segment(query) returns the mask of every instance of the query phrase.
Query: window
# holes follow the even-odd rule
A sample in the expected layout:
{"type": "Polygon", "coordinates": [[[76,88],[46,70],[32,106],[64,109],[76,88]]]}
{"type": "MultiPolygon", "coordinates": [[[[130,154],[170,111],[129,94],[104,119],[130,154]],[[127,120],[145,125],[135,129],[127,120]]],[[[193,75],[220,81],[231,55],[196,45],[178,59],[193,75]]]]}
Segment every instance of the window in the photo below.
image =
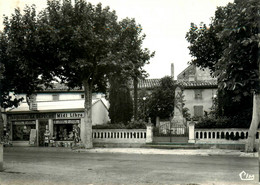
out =
{"type": "Polygon", "coordinates": [[[53,94],[52,97],[53,97],[53,101],[58,101],[59,99],[59,95],[57,94],[53,94]]]}
{"type": "Polygon", "coordinates": [[[195,99],[202,99],[202,90],[194,90],[195,95],[195,99]]]}
{"type": "Polygon", "coordinates": [[[81,99],[84,99],[84,94],[81,94],[81,99]]]}
{"type": "Polygon", "coordinates": [[[203,106],[194,106],[194,116],[197,117],[203,117],[203,106]]]}
{"type": "Polygon", "coordinates": [[[34,121],[16,121],[18,122],[13,122],[12,128],[13,134],[13,140],[16,141],[29,141],[31,129],[35,129],[36,127],[36,122],[34,121]]]}
{"type": "Polygon", "coordinates": [[[80,122],[80,120],[54,120],[54,137],[55,137],[57,141],[69,141],[73,140],[73,125],[81,123],[80,122]]]}

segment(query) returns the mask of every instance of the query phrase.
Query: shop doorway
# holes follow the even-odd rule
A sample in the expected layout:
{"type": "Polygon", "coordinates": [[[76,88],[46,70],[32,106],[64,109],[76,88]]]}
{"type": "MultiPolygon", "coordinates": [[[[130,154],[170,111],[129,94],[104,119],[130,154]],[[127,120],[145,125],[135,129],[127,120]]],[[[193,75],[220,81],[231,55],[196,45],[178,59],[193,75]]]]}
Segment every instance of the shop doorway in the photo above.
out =
{"type": "Polygon", "coordinates": [[[39,120],[39,132],[38,130],[39,136],[39,146],[44,146],[44,134],[46,129],[46,125],[48,125],[48,120],[39,120]]]}

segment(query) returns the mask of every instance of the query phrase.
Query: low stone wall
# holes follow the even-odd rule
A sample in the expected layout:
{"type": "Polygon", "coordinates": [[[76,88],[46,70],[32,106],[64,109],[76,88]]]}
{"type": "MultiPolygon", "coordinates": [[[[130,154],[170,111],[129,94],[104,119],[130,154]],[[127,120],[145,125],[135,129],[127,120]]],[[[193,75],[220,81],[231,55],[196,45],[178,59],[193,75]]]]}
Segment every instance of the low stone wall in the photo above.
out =
{"type": "Polygon", "coordinates": [[[146,139],[147,137],[146,133],[146,129],[93,129],[92,133],[93,143],[146,143],[146,139]]]}
{"type": "MultiPolygon", "coordinates": [[[[213,129],[207,128],[195,128],[195,123],[190,121],[189,126],[189,142],[192,143],[212,144],[245,144],[246,140],[248,136],[248,129],[238,128],[211,128],[213,129]]],[[[256,134],[256,142],[259,138],[259,131],[257,131],[256,134]]]]}

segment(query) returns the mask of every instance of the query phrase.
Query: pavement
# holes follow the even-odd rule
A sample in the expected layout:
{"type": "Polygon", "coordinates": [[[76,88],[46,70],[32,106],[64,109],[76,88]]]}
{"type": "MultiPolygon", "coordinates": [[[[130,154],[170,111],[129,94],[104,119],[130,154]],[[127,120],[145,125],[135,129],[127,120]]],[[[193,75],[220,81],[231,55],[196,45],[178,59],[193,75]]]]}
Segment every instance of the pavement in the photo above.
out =
{"type": "Polygon", "coordinates": [[[91,149],[80,149],[72,150],[76,152],[97,153],[117,153],[138,154],[143,154],[141,155],[150,154],[158,154],[163,155],[161,154],[170,155],[184,155],[205,156],[227,156],[248,157],[258,157],[258,152],[250,153],[246,153],[238,150],[218,149],[217,148],[213,149],[165,149],[145,148],[95,148],[91,149]]]}
{"type": "Polygon", "coordinates": [[[74,149],[64,147],[4,147],[4,150],[12,151],[11,150],[19,151],[19,148],[22,150],[35,151],[44,152],[42,151],[55,152],[72,152],[93,153],[116,153],[135,154],[139,154],[143,155],[150,154],[159,155],[157,154],[164,155],[183,155],[204,156],[226,156],[247,157],[256,158],[259,156],[258,152],[251,153],[247,153],[239,150],[219,149],[218,148],[204,149],[174,149],[142,148],[102,148],[82,149],[78,148],[74,149]]]}

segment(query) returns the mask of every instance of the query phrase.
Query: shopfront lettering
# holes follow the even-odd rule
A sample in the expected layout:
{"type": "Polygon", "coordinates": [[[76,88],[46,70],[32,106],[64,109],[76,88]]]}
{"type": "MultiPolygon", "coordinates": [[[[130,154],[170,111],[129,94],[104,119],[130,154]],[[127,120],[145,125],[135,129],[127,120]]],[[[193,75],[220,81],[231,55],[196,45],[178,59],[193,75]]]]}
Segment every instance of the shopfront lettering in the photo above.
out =
{"type": "Polygon", "coordinates": [[[56,119],[65,118],[83,118],[84,117],[84,113],[56,113],[56,119]]]}
{"type": "Polygon", "coordinates": [[[55,114],[58,115],[55,117],[60,118],[67,118],[67,116],[68,118],[67,113],[59,113],[55,114]]]}
{"type": "Polygon", "coordinates": [[[51,119],[55,118],[55,114],[53,113],[42,113],[40,114],[15,114],[9,115],[7,116],[9,120],[24,120],[35,119],[33,120],[40,119],[51,119]]]}

